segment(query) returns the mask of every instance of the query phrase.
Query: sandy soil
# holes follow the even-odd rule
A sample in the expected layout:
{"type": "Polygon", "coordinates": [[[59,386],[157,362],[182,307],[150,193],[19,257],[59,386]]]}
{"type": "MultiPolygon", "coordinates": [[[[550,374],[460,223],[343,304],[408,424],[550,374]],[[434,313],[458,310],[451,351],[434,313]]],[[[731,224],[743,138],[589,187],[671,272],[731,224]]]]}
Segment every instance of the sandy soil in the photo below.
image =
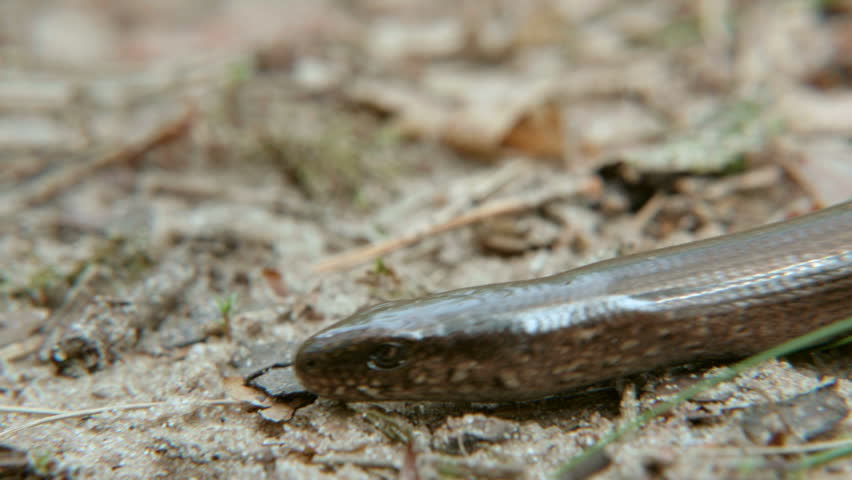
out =
{"type": "MultiPolygon", "coordinates": [[[[852,198],[852,5],[848,2],[745,1],[741,2],[312,2],[283,2],[3,2],[0,12],[0,319],[0,478],[546,478],[579,452],[661,400],[717,369],[706,365],[626,378],[608,389],[523,404],[344,403],[289,397],[276,401],[241,385],[259,373],[285,366],[300,340],[368,304],[471,285],[543,276],[603,258],[704,238],[789,217],[852,198]],[[28,426],[50,414],[104,408],[28,426]]],[[[796,473],[804,454],[759,450],[841,440],[852,432],[849,346],[765,363],[656,419],[611,445],[588,475],[576,470],[563,478],[845,478],[852,475],[849,456],[796,473]]]]}

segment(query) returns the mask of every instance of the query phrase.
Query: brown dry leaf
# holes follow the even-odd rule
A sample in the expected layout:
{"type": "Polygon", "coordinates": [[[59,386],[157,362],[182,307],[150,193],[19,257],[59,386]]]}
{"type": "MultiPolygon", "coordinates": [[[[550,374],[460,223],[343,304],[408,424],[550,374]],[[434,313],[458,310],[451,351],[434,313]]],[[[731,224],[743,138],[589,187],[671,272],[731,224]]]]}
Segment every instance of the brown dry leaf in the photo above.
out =
{"type": "Polygon", "coordinates": [[[522,116],[520,119],[504,138],[503,146],[522,151],[535,156],[548,157],[559,157],[564,153],[563,128],[562,114],[560,108],[554,103],[547,103],[536,108],[522,116]]]}
{"type": "Polygon", "coordinates": [[[297,409],[311,402],[302,397],[292,399],[288,402],[283,402],[265,394],[256,389],[245,385],[243,377],[224,377],[223,382],[224,388],[228,396],[233,399],[244,402],[255,407],[259,407],[258,414],[265,419],[274,422],[278,422],[291,420],[297,409]]]}
{"type": "Polygon", "coordinates": [[[428,76],[425,83],[428,89],[438,93],[460,106],[448,117],[448,121],[442,128],[442,137],[446,143],[461,151],[482,155],[494,155],[504,144],[508,136],[524,117],[533,118],[546,111],[546,106],[552,105],[551,121],[527,121],[522,127],[523,134],[527,139],[538,137],[537,141],[519,142],[517,137],[513,140],[518,143],[514,147],[530,155],[539,155],[543,145],[558,154],[562,153],[561,122],[561,113],[554,103],[554,83],[548,78],[527,78],[517,74],[451,72],[434,71],[428,76]],[[533,150],[524,149],[532,146],[533,150]]]}
{"type": "Polygon", "coordinates": [[[423,138],[432,138],[438,136],[450,113],[448,106],[442,104],[434,98],[413,87],[404,86],[398,83],[379,80],[361,80],[353,83],[346,91],[347,98],[353,102],[382,112],[396,115],[397,127],[402,135],[423,138]]]}
{"type": "Polygon", "coordinates": [[[256,407],[265,408],[270,408],[274,402],[270,397],[246,385],[243,378],[238,376],[233,376],[223,378],[223,386],[226,393],[230,398],[244,402],[256,407]]]}
{"type": "Polygon", "coordinates": [[[440,138],[449,145],[461,151],[482,155],[494,155],[503,147],[509,147],[534,156],[560,156],[563,152],[562,125],[562,113],[554,98],[555,82],[548,78],[541,78],[512,74],[457,71],[436,68],[426,74],[420,86],[407,86],[378,80],[357,82],[347,90],[347,97],[353,102],[395,115],[402,134],[424,138],[440,138]]]}
{"type": "Polygon", "coordinates": [[[287,297],[288,293],[288,289],[279,270],[272,268],[263,268],[261,273],[267,284],[273,293],[279,297],[287,297]]]}

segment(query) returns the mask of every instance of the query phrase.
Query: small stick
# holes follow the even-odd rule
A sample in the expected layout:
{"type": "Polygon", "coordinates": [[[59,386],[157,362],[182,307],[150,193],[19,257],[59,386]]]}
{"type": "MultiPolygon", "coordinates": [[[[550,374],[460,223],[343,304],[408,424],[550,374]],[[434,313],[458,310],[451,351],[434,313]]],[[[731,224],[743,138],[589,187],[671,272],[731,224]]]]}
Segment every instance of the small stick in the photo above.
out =
{"type": "Polygon", "coordinates": [[[662,209],[664,201],[664,197],[661,193],[657,192],[648,200],[634,216],[632,222],[637,238],[641,236],[641,232],[657,213],[662,209]]]}
{"type": "Polygon", "coordinates": [[[494,200],[445,221],[384,241],[351,250],[328,258],[314,265],[313,272],[322,273],[347,269],[402,248],[416,243],[428,237],[482,221],[488,218],[532,209],[555,199],[569,196],[581,192],[594,191],[601,186],[595,178],[590,177],[570,188],[550,189],[530,195],[494,200]]]}
{"type": "Polygon", "coordinates": [[[70,413],[67,411],[35,408],[29,407],[7,406],[0,405],[0,413],[19,413],[23,414],[44,415],[58,415],[70,413]]]}
{"type": "Polygon", "coordinates": [[[150,133],[136,142],[113,149],[102,155],[97,155],[83,163],[60,168],[55,172],[48,174],[42,179],[16,193],[13,198],[0,202],[0,215],[13,214],[29,206],[47,201],[79,182],[92,173],[113,164],[130,161],[152,150],[158,146],[174,140],[189,131],[194,115],[194,108],[187,108],[185,112],[177,118],[161,125],[150,133]]]}
{"type": "MultiPolygon", "coordinates": [[[[14,433],[40,425],[70,418],[83,417],[111,411],[117,411],[152,408],[160,406],[175,405],[170,402],[151,402],[147,403],[141,403],[102,407],[61,413],[36,420],[0,432],[0,437],[8,436],[14,433]]],[[[194,402],[194,406],[200,407],[205,406],[228,405],[238,405],[244,403],[237,400],[220,399],[222,400],[209,400],[194,402]]]]}

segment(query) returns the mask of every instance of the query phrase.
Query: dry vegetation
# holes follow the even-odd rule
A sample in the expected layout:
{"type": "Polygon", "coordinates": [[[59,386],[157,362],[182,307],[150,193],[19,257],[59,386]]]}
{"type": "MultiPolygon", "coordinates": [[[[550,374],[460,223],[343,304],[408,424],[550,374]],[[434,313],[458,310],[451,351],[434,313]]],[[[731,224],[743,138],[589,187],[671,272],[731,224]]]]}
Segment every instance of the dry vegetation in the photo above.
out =
{"type": "MultiPolygon", "coordinates": [[[[809,211],[852,198],[852,5],[849,1],[725,0],[415,2],[411,1],[72,1],[36,2],[5,0],[0,12],[0,478],[544,478],[598,439],[706,373],[706,369],[663,372],[623,381],[615,389],[521,405],[344,404],[285,393],[283,367],[299,340],[371,302],[470,285],[542,276],[604,257],[712,236],[809,211]],[[266,393],[242,385],[247,378],[266,393]]],[[[808,456],[849,445],[851,387],[849,345],[755,367],[612,444],[588,468],[600,478],[844,478],[852,476],[852,459],[808,456]]],[[[578,469],[563,478],[583,478],[578,469]]]]}

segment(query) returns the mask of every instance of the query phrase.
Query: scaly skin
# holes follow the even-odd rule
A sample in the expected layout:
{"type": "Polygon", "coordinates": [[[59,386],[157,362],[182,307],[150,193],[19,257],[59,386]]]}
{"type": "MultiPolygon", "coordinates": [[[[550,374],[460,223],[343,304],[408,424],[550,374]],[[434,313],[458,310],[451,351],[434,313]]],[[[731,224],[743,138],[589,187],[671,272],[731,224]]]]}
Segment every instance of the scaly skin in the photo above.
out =
{"type": "Polygon", "coordinates": [[[626,375],[685,362],[743,356],[763,350],[852,314],[852,201],[833,208],[744,232],[609,260],[540,279],[481,286],[450,291],[413,300],[384,303],[358,313],[306,340],[295,358],[295,369],[304,387],[318,395],[350,401],[411,400],[495,402],[536,399],[626,375]]]}

